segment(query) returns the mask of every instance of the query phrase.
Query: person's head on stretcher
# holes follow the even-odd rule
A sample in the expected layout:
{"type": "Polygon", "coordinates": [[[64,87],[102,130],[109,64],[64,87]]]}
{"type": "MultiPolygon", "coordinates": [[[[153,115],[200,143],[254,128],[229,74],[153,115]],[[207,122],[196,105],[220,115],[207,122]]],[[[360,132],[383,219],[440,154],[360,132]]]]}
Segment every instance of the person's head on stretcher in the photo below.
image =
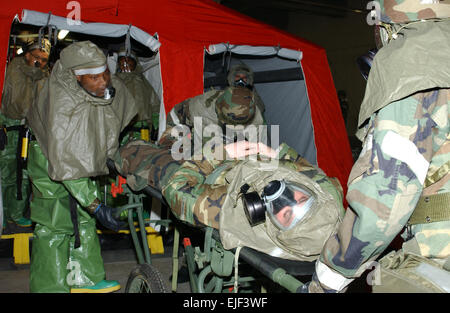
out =
{"type": "Polygon", "coordinates": [[[276,180],[270,182],[264,189],[264,198],[267,210],[272,221],[280,230],[288,230],[302,220],[311,208],[315,198],[303,187],[291,182],[282,180],[276,180]]]}

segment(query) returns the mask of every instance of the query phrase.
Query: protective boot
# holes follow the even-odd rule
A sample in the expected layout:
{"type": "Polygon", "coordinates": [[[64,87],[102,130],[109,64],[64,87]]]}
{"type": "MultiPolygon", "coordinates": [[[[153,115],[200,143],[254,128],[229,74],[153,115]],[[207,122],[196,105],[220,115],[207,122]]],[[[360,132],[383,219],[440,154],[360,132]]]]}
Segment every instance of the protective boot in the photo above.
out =
{"type": "Polygon", "coordinates": [[[71,288],[71,293],[108,293],[116,291],[120,289],[121,288],[120,284],[116,281],[112,280],[103,280],[101,281],[95,285],[91,286],[77,287],[71,288]]]}
{"type": "Polygon", "coordinates": [[[23,217],[19,218],[18,220],[14,221],[15,224],[20,227],[31,227],[32,225],[32,221],[30,219],[23,217]]]}

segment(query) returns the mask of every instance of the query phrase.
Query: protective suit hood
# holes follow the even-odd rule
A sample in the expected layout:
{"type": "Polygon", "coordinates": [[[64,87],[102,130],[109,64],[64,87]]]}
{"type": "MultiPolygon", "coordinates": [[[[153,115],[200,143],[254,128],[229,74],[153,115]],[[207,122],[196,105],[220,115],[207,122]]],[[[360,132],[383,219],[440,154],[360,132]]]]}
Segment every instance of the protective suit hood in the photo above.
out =
{"type": "MultiPolygon", "coordinates": [[[[450,88],[450,64],[449,60],[450,42],[450,19],[439,21],[426,21],[413,24],[402,30],[397,39],[390,41],[388,45],[380,49],[374,57],[367,83],[365,95],[359,113],[358,125],[360,128],[372,114],[392,102],[399,100],[419,91],[437,87],[444,88],[450,88]]],[[[356,135],[361,141],[365,136],[365,129],[361,128],[356,135]]]]}
{"type": "Polygon", "coordinates": [[[77,42],[69,46],[61,51],[60,55],[61,67],[64,69],[69,69],[74,71],[82,69],[98,68],[106,65],[106,57],[102,51],[96,45],[89,41],[85,41],[81,42],[77,42]]]}
{"type": "Polygon", "coordinates": [[[60,181],[108,174],[106,163],[107,158],[113,156],[119,145],[118,136],[136,114],[134,99],[120,80],[111,75],[111,81],[116,91],[115,97],[108,100],[91,95],[79,85],[73,72],[74,69],[95,68],[101,66],[106,59],[100,49],[92,46],[91,42],[79,42],[68,47],[61,52],[61,59],[56,62],[50,78],[46,80],[41,93],[27,116],[30,125],[49,163],[49,175],[53,180],[60,181]]]}
{"type": "Polygon", "coordinates": [[[1,109],[4,115],[12,119],[23,119],[26,115],[39,89],[37,82],[47,76],[48,76],[48,73],[38,68],[28,65],[23,57],[17,57],[12,60],[7,69],[3,94],[2,97],[2,107],[1,109]]]}
{"type": "Polygon", "coordinates": [[[342,203],[342,197],[332,183],[325,175],[317,174],[313,178],[306,176],[307,172],[294,171],[290,168],[280,164],[276,167],[268,162],[247,160],[241,162],[232,168],[226,175],[225,179],[229,183],[226,197],[220,212],[220,224],[219,229],[221,241],[225,249],[231,249],[241,246],[247,246],[270,255],[291,260],[312,261],[318,258],[325,242],[336,230],[344,214],[342,203]],[[315,202],[299,223],[287,230],[280,230],[267,215],[264,223],[252,227],[245,214],[241,192],[241,188],[245,183],[251,186],[250,190],[261,194],[266,186],[273,180],[288,180],[303,186],[314,196],[315,202]]]}
{"type": "Polygon", "coordinates": [[[121,79],[128,89],[128,90],[133,96],[135,100],[138,112],[137,121],[141,121],[146,120],[151,122],[152,117],[152,113],[159,113],[160,100],[157,94],[154,89],[147,80],[143,74],[143,69],[141,65],[137,63],[135,70],[131,72],[119,72],[115,75],[121,79]]]}

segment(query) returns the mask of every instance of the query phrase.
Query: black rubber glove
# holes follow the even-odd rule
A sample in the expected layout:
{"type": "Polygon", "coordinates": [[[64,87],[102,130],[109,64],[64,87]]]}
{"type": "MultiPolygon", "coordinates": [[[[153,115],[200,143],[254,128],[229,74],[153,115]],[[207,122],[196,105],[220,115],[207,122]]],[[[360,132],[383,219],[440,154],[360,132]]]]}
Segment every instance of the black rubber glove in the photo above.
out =
{"type": "Polygon", "coordinates": [[[4,150],[7,143],[7,133],[6,128],[2,125],[0,125],[0,151],[4,150]]]}
{"type": "Polygon", "coordinates": [[[119,209],[115,208],[109,207],[102,203],[98,205],[93,214],[98,221],[105,227],[114,231],[118,232],[122,227],[126,225],[126,223],[118,220],[119,209]]]}

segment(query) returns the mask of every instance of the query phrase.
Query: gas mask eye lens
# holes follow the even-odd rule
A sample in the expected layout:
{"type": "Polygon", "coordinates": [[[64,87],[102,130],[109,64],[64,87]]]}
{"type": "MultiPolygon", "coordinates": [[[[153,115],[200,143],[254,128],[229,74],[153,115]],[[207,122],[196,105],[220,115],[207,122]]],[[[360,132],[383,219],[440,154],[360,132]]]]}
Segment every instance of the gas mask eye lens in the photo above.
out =
{"type": "Polygon", "coordinates": [[[241,189],[243,196],[243,202],[245,213],[252,227],[265,221],[266,210],[273,224],[281,230],[287,230],[295,226],[306,214],[311,208],[315,200],[310,192],[294,183],[286,182],[283,180],[275,180],[268,183],[264,188],[261,200],[257,192],[246,193],[247,189],[241,189]]]}

